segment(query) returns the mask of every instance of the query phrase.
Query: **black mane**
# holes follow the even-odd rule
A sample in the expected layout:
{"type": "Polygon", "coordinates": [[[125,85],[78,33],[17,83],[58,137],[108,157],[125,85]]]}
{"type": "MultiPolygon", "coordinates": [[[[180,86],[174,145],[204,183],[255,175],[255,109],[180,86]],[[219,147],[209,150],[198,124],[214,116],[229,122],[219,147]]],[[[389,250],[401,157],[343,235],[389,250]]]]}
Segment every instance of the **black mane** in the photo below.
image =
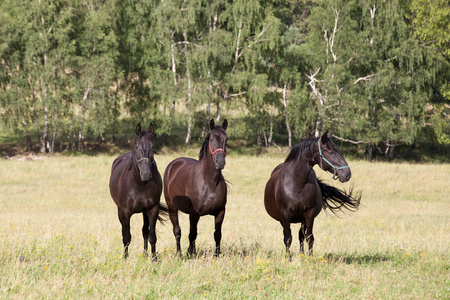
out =
{"type": "Polygon", "coordinates": [[[286,162],[294,161],[295,160],[299,157],[308,157],[312,154],[308,153],[310,152],[310,146],[316,142],[317,142],[319,138],[308,138],[301,140],[300,143],[296,144],[291,150],[285,161],[286,162]]]}
{"type": "Polygon", "coordinates": [[[203,159],[202,158],[205,154],[207,150],[208,142],[210,138],[210,133],[208,133],[202,145],[201,149],[199,153],[199,160],[203,159]]]}

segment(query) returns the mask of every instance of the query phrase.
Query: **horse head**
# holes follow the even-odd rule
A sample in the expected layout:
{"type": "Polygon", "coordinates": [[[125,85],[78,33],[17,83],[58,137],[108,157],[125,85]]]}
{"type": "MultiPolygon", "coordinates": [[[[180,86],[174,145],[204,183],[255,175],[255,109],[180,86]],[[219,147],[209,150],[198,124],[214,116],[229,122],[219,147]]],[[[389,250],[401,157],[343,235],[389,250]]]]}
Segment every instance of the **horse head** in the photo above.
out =
{"type": "Polygon", "coordinates": [[[210,127],[211,131],[209,135],[209,150],[217,170],[222,170],[225,166],[225,162],[227,142],[228,137],[227,136],[226,131],[228,124],[226,119],[223,121],[222,126],[216,126],[214,121],[212,118],[210,122],[210,127]]]}
{"type": "Polygon", "coordinates": [[[332,141],[332,133],[325,132],[322,137],[318,139],[317,144],[316,161],[319,166],[325,171],[329,172],[333,174],[333,180],[338,178],[340,182],[347,182],[351,177],[351,171],[346,161],[335,145],[332,141]]]}
{"type": "Polygon", "coordinates": [[[140,123],[138,123],[136,127],[136,137],[132,155],[132,164],[136,165],[139,172],[140,179],[145,182],[150,180],[152,177],[151,166],[154,162],[154,147],[155,141],[153,136],[154,134],[154,127],[152,123],[148,126],[148,131],[142,131],[140,123]]]}

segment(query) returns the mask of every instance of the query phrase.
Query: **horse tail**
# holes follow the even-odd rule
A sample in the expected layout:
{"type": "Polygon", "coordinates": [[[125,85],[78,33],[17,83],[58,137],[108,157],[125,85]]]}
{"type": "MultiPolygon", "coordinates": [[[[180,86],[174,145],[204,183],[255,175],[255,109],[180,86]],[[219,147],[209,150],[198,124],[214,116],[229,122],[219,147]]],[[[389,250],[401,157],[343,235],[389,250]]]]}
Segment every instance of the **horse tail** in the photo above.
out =
{"type": "Polygon", "coordinates": [[[318,179],[319,186],[322,192],[323,204],[324,209],[328,208],[332,212],[335,214],[339,211],[343,211],[343,208],[353,212],[359,209],[361,197],[361,193],[354,193],[352,186],[348,192],[347,192],[326,184],[322,182],[318,179]]]}
{"type": "Polygon", "coordinates": [[[163,225],[166,220],[167,222],[167,218],[168,216],[169,210],[166,204],[160,203],[159,206],[159,212],[158,219],[163,225]]]}

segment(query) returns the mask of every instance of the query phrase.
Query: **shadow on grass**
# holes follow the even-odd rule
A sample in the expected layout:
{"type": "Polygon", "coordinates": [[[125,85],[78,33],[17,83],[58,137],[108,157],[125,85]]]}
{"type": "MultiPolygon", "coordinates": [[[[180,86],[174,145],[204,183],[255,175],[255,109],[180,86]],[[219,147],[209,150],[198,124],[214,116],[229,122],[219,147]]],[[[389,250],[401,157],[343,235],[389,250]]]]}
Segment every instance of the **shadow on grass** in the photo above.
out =
{"type": "Polygon", "coordinates": [[[383,262],[395,260],[392,256],[384,254],[379,253],[369,254],[358,254],[356,253],[350,254],[328,253],[323,255],[324,259],[332,262],[343,263],[350,265],[351,264],[367,265],[376,264],[383,262]]]}

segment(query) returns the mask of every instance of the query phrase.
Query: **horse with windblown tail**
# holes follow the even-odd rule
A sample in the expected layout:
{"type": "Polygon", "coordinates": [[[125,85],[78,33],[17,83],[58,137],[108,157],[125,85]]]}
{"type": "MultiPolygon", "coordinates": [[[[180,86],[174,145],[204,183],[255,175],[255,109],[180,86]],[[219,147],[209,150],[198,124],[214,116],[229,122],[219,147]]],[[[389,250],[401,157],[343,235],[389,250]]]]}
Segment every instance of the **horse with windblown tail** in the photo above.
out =
{"type": "Polygon", "coordinates": [[[351,177],[351,171],[347,163],[331,139],[332,134],[327,132],[320,138],[305,139],[293,147],[286,160],[272,171],[271,176],[266,185],[264,200],[266,210],[271,217],[280,222],[283,228],[284,242],[287,254],[289,254],[292,238],[290,223],[302,223],[299,232],[300,252],[304,254],[304,240],[308,241],[309,255],[313,254],[314,235],[313,230],[314,219],[320,212],[322,208],[328,208],[334,213],[345,208],[351,211],[355,211],[359,208],[361,195],[353,195],[352,189],[347,193],[320,181],[313,170],[313,166],[317,164],[322,169],[333,174],[332,179],[338,179],[342,182],[347,182],[351,177]]]}
{"type": "Polygon", "coordinates": [[[128,247],[131,241],[130,224],[130,219],[133,214],[142,212],[144,224],[142,228],[142,232],[144,240],[144,256],[147,256],[148,242],[150,240],[152,256],[152,260],[156,260],[156,243],[157,239],[155,229],[157,219],[164,221],[160,214],[167,215],[168,209],[160,203],[160,198],[162,191],[162,180],[154,158],[154,127],[151,123],[147,131],[142,131],[140,123],[136,127],[136,134],[135,143],[132,151],[121,155],[115,159],[112,166],[109,186],[111,195],[118,208],[118,215],[122,228],[122,232],[124,248],[124,257],[127,258],[128,254],[128,247]]]}

